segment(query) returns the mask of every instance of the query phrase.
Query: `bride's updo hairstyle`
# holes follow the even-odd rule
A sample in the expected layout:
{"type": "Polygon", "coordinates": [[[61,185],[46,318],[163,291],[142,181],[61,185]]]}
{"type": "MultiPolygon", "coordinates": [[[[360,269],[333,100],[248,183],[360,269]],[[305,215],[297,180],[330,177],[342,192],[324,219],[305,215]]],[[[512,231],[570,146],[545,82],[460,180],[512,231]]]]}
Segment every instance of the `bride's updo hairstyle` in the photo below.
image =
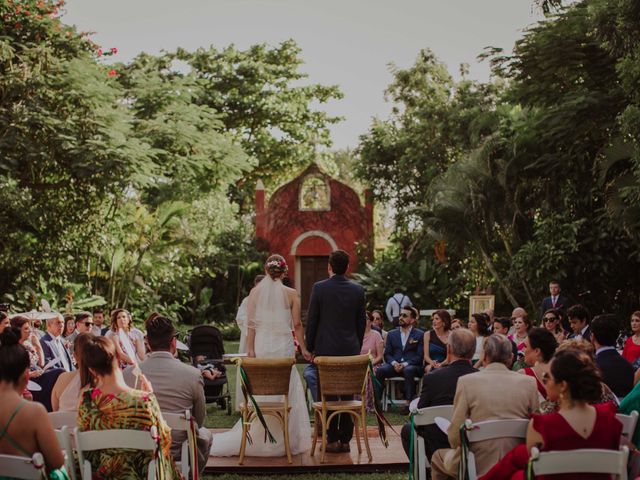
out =
{"type": "Polygon", "coordinates": [[[287,273],[288,269],[285,259],[281,255],[275,254],[268,257],[265,263],[265,268],[269,276],[274,280],[282,277],[287,273]]]}
{"type": "Polygon", "coordinates": [[[19,342],[21,335],[21,330],[14,327],[8,327],[0,335],[0,381],[7,381],[14,385],[18,385],[25,372],[30,366],[30,358],[27,351],[19,342]]]}

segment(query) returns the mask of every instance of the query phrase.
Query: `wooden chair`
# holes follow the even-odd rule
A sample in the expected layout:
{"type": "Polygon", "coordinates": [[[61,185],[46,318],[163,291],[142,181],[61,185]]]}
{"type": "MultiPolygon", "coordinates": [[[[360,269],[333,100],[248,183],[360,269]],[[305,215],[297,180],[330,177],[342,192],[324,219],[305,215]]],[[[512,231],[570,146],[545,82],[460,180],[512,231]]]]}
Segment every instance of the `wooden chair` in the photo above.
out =
{"type": "Polygon", "coordinates": [[[368,369],[369,355],[365,355],[334,357],[322,356],[314,358],[318,369],[320,397],[322,401],[313,403],[315,426],[311,453],[313,457],[317,441],[319,427],[322,436],[321,453],[321,463],[324,463],[327,441],[327,429],[332,419],[339,414],[350,414],[354,420],[354,426],[359,454],[362,453],[360,438],[360,429],[361,427],[369,462],[373,461],[367,437],[365,400],[348,400],[332,401],[327,400],[326,396],[336,396],[359,395],[365,399],[366,385],[368,378],[368,369]]]}
{"type": "MultiPolygon", "coordinates": [[[[271,416],[276,418],[282,427],[285,447],[288,463],[292,463],[291,451],[289,441],[289,430],[288,425],[290,408],[288,394],[292,368],[295,364],[295,358],[288,358],[274,359],[242,358],[239,364],[245,372],[249,383],[251,395],[274,395],[283,396],[283,401],[259,401],[258,405],[264,416],[271,416]]],[[[251,427],[251,422],[257,418],[256,412],[251,402],[242,401],[239,405],[243,429],[238,464],[242,465],[244,460],[246,448],[247,436],[251,427]]]]}
{"type": "MultiPolygon", "coordinates": [[[[529,422],[529,419],[505,419],[501,420],[489,420],[474,423],[467,421],[473,428],[467,431],[467,437],[470,444],[476,442],[504,438],[519,438],[523,440],[526,438],[526,433],[529,422]]],[[[477,471],[474,453],[469,449],[468,456],[468,466],[469,480],[475,480],[477,477],[477,471]]]]}
{"type": "MultiPolygon", "coordinates": [[[[150,431],[138,430],[120,429],[93,431],[81,431],[76,427],[75,432],[76,448],[78,455],[78,459],[80,466],[82,480],[92,480],[92,466],[90,462],[84,458],[84,453],[87,451],[110,449],[127,449],[149,451],[155,451],[158,447],[157,441],[158,431],[154,425],[150,431]]],[[[148,480],[156,480],[156,463],[155,459],[151,459],[148,466],[148,480]]]]}
{"type": "Polygon", "coordinates": [[[60,429],[65,426],[72,430],[77,426],[77,412],[64,412],[58,411],[56,412],[49,412],[48,416],[52,423],[54,429],[60,429]]]}
{"type": "Polygon", "coordinates": [[[627,439],[631,440],[635,432],[636,427],[638,420],[639,413],[634,410],[629,415],[617,413],[616,418],[623,424],[622,435],[627,439]]]}
{"type": "MultiPolygon", "coordinates": [[[[435,423],[435,417],[441,417],[451,421],[453,410],[453,405],[443,405],[423,408],[418,410],[414,415],[413,421],[416,427],[421,426],[431,425],[435,423]]],[[[413,454],[414,478],[421,480],[426,480],[426,470],[430,465],[426,455],[424,438],[416,433],[413,438],[413,454]]]]}
{"type": "Polygon", "coordinates": [[[190,423],[191,415],[191,411],[187,410],[183,413],[179,414],[166,412],[162,412],[162,416],[165,421],[172,431],[183,431],[187,433],[187,439],[181,444],[181,454],[180,461],[175,462],[177,467],[181,472],[185,480],[189,478],[195,478],[194,472],[197,471],[198,465],[191,465],[191,460],[193,452],[191,452],[190,445],[196,445],[190,423]],[[190,467],[192,476],[189,475],[190,467]]]}
{"type": "Polygon", "coordinates": [[[602,449],[586,449],[540,452],[537,447],[532,448],[530,460],[532,465],[534,475],[549,475],[571,473],[598,473],[614,475],[617,480],[627,480],[627,466],[629,451],[628,447],[622,446],[619,451],[602,449]]]}
{"type": "Polygon", "coordinates": [[[12,455],[0,454],[0,473],[5,477],[25,480],[39,480],[43,478],[44,459],[41,453],[35,453],[30,457],[16,456],[12,455]]]}

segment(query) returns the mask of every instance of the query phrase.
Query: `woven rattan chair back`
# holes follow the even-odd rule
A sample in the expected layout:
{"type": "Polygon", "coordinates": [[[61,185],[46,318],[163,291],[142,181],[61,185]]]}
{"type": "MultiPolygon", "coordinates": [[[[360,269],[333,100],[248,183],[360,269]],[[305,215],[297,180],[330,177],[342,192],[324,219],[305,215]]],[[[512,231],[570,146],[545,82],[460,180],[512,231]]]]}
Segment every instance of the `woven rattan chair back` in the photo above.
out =
{"type": "Polygon", "coordinates": [[[243,358],[240,363],[248,378],[251,391],[250,393],[254,395],[288,395],[291,375],[291,369],[295,362],[295,358],[290,358],[269,359],[249,358],[243,358]]]}
{"type": "Polygon", "coordinates": [[[365,354],[363,355],[334,357],[330,356],[320,356],[315,358],[315,362],[318,368],[320,389],[322,395],[358,395],[363,393],[367,376],[369,360],[369,355],[365,354]]]}

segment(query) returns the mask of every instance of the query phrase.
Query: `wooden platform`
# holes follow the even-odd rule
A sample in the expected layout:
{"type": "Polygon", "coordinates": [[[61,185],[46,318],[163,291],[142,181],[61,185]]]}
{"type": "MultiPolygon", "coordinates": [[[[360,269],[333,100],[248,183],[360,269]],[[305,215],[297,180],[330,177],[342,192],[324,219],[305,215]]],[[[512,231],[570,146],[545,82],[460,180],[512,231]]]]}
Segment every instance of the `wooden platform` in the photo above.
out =
{"type": "MultiPolygon", "coordinates": [[[[346,472],[353,472],[366,473],[388,471],[408,472],[409,462],[403,450],[399,433],[402,426],[396,426],[397,434],[388,429],[389,441],[389,447],[385,448],[379,439],[376,427],[368,427],[368,436],[373,459],[370,464],[363,445],[363,454],[358,454],[355,436],[350,443],[351,453],[326,454],[325,463],[320,463],[319,443],[313,458],[309,453],[294,455],[292,464],[288,464],[286,457],[245,457],[244,465],[238,465],[238,457],[210,457],[205,472],[206,474],[225,473],[260,474],[321,472],[325,473],[346,472]]],[[[212,433],[220,433],[226,429],[212,429],[212,433]]]]}

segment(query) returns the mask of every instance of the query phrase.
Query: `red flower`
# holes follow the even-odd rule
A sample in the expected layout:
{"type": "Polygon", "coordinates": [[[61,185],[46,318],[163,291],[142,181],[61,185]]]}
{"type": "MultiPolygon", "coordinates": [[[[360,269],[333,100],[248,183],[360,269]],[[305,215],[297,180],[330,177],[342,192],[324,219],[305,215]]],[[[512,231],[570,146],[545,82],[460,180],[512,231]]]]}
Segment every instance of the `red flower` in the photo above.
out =
{"type": "Polygon", "coordinates": [[[18,24],[17,22],[14,26],[14,27],[17,31],[18,30],[22,28],[22,24],[18,22],[18,24]]]}
{"type": "Polygon", "coordinates": [[[114,69],[113,69],[109,71],[108,74],[109,77],[113,77],[117,75],[117,71],[114,69]]]}
{"type": "Polygon", "coordinates": [[[97,54],[98,56],[102,56],[103,55],[103,51],[102,49],[98,49],[97,54]]]}
{"type": "Polygon", "coordinates": [[[116,54],[118,53],[118,49],[114,47],[112,48],[110,49],[112,50],[110,50],[112,54],[116,54]]]}

